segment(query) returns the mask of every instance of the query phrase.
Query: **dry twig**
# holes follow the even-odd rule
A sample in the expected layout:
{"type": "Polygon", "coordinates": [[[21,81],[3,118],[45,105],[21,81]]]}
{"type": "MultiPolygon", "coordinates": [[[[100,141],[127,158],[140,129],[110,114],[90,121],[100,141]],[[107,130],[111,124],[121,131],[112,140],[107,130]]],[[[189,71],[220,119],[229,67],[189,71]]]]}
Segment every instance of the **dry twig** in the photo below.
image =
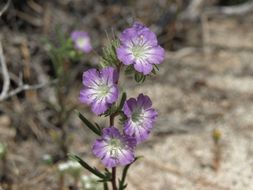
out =
{"type": "Polygon", "coordinates": [[[214,7],[208,8],[205,10],[205,14],[209,16],[210,15],[218,15],[234,16],[238,16],[246,14],[250,12],[253,12],[253,1],[249,1],[249,2],[240,5],[234,6],[218,7],[214,7]]]}
{"type": "Polygon", "coordinates": [[[36,90],[42,88],[51,84],[55,82],[56,81],[54,81],[50,82],[41,84],[31,85],[25,84],[21,85],[17,88],[11,91],[2,98],[0,98],[0,102],[5,100],[23,91],[30,90],[36,90]]]}
{"type": "Polygon", "coordinates": [[[9,90],[10,82],[10,77],[8,71],[7,64],[6,66],[5,58],[3,52],[2,44],[0,40],[0,59],[2,71],[3,79],[3,86],[2,91],[0,95],[0,100],[4,98],[7,94],[9,90]]]}
{"type": "Polygon", "coordinates": [[[9,7],[11,0],[8,0],[4,7],[3,7],[1,11],[0,9],[0,18],[4,13],[9,7]]]}
{"type": "Polygon", "coordinates": [[[6,64],[1,41],[0,42],[0,62],[2,70],[3,80],[3,86],[2,91],[0,95],[0,102],[5,100],[12,96],[13,96],[23,91],[28,90],[35,90],[51,84],[56,82],[56,80],[49,82],[47,82],[40,84],[33,85],[23,84],[22,76],[19,82],[19,86],[15,89],[11,91],[9,91],[10,85],[10,78],[8,69],[6,64]]]}
{"type": "Polygon", "coordinates": [[[203,0],[191,0],[189,4],[185,11],[181,14],[180,19],[185,20],[194,20],[198,18],[202,11],[202,7],[205,1],[203,0]]]}
{"type": "Polygon", "coordinates": [[[181,13],[180,18],[180,20],[188,20],[193,21],[197,19],[200,19],[202,15],[204,15],[208,17],[221,16],[239,16],[244,15],[248,13],[253,12],[253,1],[250,1],[239,5],[227,6],[222,7],[220,6],[209,6],[205,7],[204,4],[208,1],[200,0],[191,0],[189,4],[185,11],[181,13]]]}

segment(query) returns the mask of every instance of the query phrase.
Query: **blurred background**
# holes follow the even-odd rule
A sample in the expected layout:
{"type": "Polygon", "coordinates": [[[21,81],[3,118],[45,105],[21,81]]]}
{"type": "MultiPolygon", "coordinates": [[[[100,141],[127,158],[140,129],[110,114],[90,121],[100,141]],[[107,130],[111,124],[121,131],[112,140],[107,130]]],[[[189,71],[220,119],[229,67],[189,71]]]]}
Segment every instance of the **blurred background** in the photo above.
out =
{"type": "Polygon", "coordinates": [[[128,190],[253,190],[253,184],[253,77],[253,1],[247,0],[99,0],[0,0],[0,121],[0,190],[13,190],[92,189],[101,188],[87,185],[89,176],[84,170],[65,175],[60,164],[64,163],[68,160],[67,153],[74,152],[98,168],[103,168],[99,160],[91,154],[90,145],[96,137],[82,125],[74,110],[78,109],[88,118],[106,127],[106,118],[97,118],[90,112],[88,107],[79,103],[79,91],[82,87],[81,78],[83,72],[89,68],[98,66],[103,48],[124,29],[131,26],[134,21],[141,21],[157,34],[159,42],[166,50],[166,57],[156,76],[148,77],[143,84],[138,84],[130,77],[123,77],[121,84],[131,97],[135,97],[142,92],[150,96],[154,106],[160,113],[150,139],[137,148],[137,155],[145,156],[135,163],[128,175],[128,190]],[[75,30],[88,31],[94,51],[90,53],[75,52],[69,45],[70,33],[75,30]]]}

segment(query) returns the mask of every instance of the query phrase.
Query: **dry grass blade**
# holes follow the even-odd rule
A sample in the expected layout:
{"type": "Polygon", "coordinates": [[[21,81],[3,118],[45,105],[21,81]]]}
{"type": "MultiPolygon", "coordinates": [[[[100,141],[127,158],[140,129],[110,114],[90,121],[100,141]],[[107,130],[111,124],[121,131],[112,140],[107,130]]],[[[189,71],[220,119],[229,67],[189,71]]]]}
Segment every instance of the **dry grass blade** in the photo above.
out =
{"type": "Polygon", "coordinates": [[[10,78],[7,66],[5,61],[5,57],[4,55],[1,40],[0,43],[0,58],[2,71],[3,79],[3,86],[2,91],[0,95],[0,102],[7,94],[9,89],[10,83],[10,78]]]}
{"type": "Polygon", "coordinates": [[[11,0],[8,0],[7,2],[0,12],[0,17],[4,14],[9,7],[11,0]]]}
{"type": "Polygon", "coordinates": [[[251,1],[248,2],[237,6],[218,7],[214,7],[208,8],[205,12],[205,14],[210,15],[214,15],[212,16],[219,15],[236,16],[238,16],[243,15],[248,13],[253,12],[253,2],[251,1]]]}

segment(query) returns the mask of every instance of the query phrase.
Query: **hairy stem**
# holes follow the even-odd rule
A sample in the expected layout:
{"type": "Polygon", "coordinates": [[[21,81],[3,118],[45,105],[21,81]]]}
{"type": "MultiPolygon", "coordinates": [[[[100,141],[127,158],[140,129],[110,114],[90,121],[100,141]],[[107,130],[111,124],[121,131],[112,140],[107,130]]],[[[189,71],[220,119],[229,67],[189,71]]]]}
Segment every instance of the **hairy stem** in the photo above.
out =
{"type": "MultiPolygon", "coordinates": [[[[112,188],[113,190],[117,190],[116,179],[116,167],[113,167],[112,170],[112,180],[111,178],[112,188]]],[[[110,115],[110,127],[114,125],[114,118],[115,116],[114,115],[110,115]]]]}
{"type": "Polygon", "coordinates": [[[112,186],[113,190],[117,190],[116,179],[116,167],[113,167],[112,170],[112,186]]]}
{"type": "MultiPolygon", "coordinates": [[[[112,180],[111,178],[112,188],[114,190],[118,190],[116,183],[116,167],[113,167],[112,170],[112,180]]],[[[111,114],[113,115],[110,115],[110,120],[109,118],[110,123],[110,127],[114,126],[114,119],[116,115],[115,114],[111,114]]],[[[120,74],[120,70],[121,66],[120,64],[117,68],[118,74],[120,74]]],[[[118,84],[119,81],[115,82],[118,84]]]]}

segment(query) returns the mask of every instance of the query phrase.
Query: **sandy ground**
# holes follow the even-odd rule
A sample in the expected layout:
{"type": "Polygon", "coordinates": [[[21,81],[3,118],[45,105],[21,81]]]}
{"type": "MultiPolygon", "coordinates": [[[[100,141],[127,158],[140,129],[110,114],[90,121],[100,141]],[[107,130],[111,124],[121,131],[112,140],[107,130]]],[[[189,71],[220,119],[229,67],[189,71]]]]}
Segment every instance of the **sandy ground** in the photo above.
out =
{"type": "Polygon", "coordinates": [[[133,91],[134,95],[143,92],[151,96],[155,106],[160,112],[159,118],[152,137],[145,147],[138,150],[138,154],[146,156],[142,160],[136,162],[129,176],[129,189],[162,190],[231,190],[253,190],[253,150],[252,146],[253,130],[253,99],[253,68],[252,64],[253,58],[252,49],[253,33],[244,34],[246,30],[252,31],[253,27],[245,23],[239,24],[233,20],[222,20],[218,22],[214,21],[209,21],[210,41],[210,51],[206,53],[193,51],[180,58],[168,53],[168,61],[164,63],[157,79],[163,82],[148,82],[144,85],[136,87],[133,91]],[[213,165],[215,155],[214,151],[215,147],[212,137],[212,131],[215,127],[221,131],[220,150],[221,155],[219,168],[215,172],[213,165]]]}
{"type": "MultiPolygon", "coordinates": [[[[150,139],[137,149],[137,154],[145,157],[136,162],[130,171],[128,178],[129,190],[253,190],[253,184],[253,148],[252,144],[253,132],[253,77],[253,34],[252,15],[242,20],[230,19],[214,19],[208,22],[209,36],[205,52],[200,48],[185,48],[176,52],[167,52],[167,58],[156,77],[149,79],[142,85],[130,85],[128,80],[124,84],[133,97],[142,92],[152,98],[154,106],[159,110],[159,118],[150,139]],[[215,148],[212,137],[212,131],[217,128],[221,131],[220,150],[220,164],[216,172],[213,167],[214,153],[215,148]]],[[[13,169],[13,175],[18,176],[13,189],[25,190],[34,189],[57,189],[57,175],[54,168],[41,165],[41,157],[49,150],[37,142],[23,142],[17,147],[13,145],[16,154],[10,154],[10,165],[13,169]],[[31,158],[35,159],[30,163],[31,158]]],[[[93,162],[97,167],[101,167],[98,160],[91,156],[88,144],[81,144],[88,141],[78,134],[75,133],[74,152],[85,152],[85,158],[93,162]]],[[[5,140],[13,136],[12,131],[2,129],[1,138],[5,140]]]]}

